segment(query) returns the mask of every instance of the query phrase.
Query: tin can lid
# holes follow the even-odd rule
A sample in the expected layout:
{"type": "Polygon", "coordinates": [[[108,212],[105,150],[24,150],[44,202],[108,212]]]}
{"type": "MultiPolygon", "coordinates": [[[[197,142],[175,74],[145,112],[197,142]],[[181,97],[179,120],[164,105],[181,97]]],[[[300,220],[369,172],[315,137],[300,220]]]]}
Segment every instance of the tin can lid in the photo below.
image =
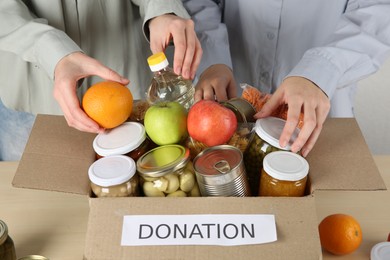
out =
{"type": "Polygon", "coordinates": [[[381,242],[377,244],[371,249],[371,253],[370,258],[372,260],[385,260],[390,259],[390,242],[381,242]]]}
{"type": "Polygon", "coordinates": [[[295,153],[290,152],[286,151],[276,151],[268,154],[264,157],[263,164],[263,168],[266,173],[272,177],[279,180],[290,181],[297,181],[302,179],[308,175],[309,169],[309,165],[305,158],[295,153]]]}
{"type": "Polygon", "coordinates": [[[256,134],[262,139],[266,142],[275,147],[282,150],[290,150],[292,144],[297,137],[300,131],[300,129],[296,127],[289,142],[286,146],[282,148],[279,144],[279,139],[285,125],[286,121],[283,119],[275,117],[267,117],[256,120],[255,129],[256,134]]]}
{"type": "Polygon", "coordinates": [[[26,255],[28,256],[24,256],[20,258],[17,259],[19,260],[49,260],[49,258],[39,255],[26,255]]]}
{"type": "Polygon", "coordinates": [[[4,243],[8,236],[8,228],[5,222],[1,220],[0,221],[0,245],[2,245],[4,243]]]}
{"type": "Polygon", "coordinates": [[[121,184],[131,179],[134,175],[136,171],[135,163],[133,159],[127,156],[121,155],[114,156],[109,156],[101,158],[93,163],[89,168],[88,173],[91,182],[95,184],[103,187],[107,187],[121,184]]]}
{"type": "Polygon", "coordinates": [[[96,153],[102,156],[117,155],[121,155],[130,152],[138,147],[143,143],[146,138],[146,134],[144,126],[140,123],[136,122],[125,122],[119,126],[109,130],[96,136],[93,142],[93,147],[96,153]]]}
{"type": "Polygon", "coordinates": [[[197,155],[194,159],[194,168],[197,174],[210,177],[223,175],[235,170],[242,162],[243,155],[241,151],[235,147],[227,145],[221,145],[207,148],[197,155]]]}
{"type": "Polygon", "coordinates": [[[164,145],[155,148],[149,151],[140,157],[137,161],[137,170],[140,174],[140,175],[152,177],[160,177],[166,174],[174,172],[186,166],[190,159],[190,150],[180,145],[164,145]]]}

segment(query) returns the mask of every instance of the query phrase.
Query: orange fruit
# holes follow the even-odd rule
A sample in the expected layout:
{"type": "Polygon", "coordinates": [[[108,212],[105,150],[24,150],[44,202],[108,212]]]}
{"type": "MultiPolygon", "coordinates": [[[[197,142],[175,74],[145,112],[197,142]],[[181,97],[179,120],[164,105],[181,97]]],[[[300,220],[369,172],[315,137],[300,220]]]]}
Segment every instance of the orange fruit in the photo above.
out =
{"type": "Polygon", "coordinates": [[[102,81],[91,86],[85,93],[82,99],[82,106],[87,115],[95,121],[102,127],[108,129],[118,126],[127,120],[131,115],[133,103],[133,97],[131,91],[125,86],[119,83],[111,81],[102,81]]]}
{"type": "Polygon", "coordinates": [[[361,228],[358,222],[351,216],[344,214],[333,214],[328,216],[321,221],[319,225],[319,231],[321,246],[328,251],[333,254],[338,255],[343,255],[351,253],[357,249],[360,245],[362,241],[362,233],[361,228]]]}

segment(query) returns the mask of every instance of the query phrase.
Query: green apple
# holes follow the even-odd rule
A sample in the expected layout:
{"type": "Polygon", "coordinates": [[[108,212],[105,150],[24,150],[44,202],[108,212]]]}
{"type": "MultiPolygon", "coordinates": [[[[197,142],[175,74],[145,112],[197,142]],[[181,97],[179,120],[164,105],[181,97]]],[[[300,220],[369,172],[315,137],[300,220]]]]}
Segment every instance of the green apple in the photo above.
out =
{"type": "Polygon", "coordinates": [[[152,141],[158,145],[178,144],[186,139],[188,135],[187,128],[187,111],[184,106],[175,101],[171,102],[163,102],[157,103],[148,108],[145,114],[144,119],[144,124],[146,132],[152,141]]]}

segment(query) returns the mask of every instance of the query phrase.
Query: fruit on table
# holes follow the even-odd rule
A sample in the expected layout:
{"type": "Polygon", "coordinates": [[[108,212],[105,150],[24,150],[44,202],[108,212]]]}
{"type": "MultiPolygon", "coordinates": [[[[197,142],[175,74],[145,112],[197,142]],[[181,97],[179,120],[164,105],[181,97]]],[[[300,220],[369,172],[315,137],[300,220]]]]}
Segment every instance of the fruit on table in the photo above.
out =
{"type": "Polygon", "coordinates": [[[333,214],[326,217],[320,222],[319,227],[319,231],[321,246],[326,250],[333,254],[338,255],[343,255],[351,253],[357,249],[360,245],[362,241],[362,233],[360,225],[352,216],[344,214],[333,214]]]}
{"type": "Polygon", "coordinates": [[[131,115],[133,103],[133,97],[131,91],[125,86],[117,82],[109,81],[102,81],[91,86],[84,94],[82,100],[82,107],[87,115],[102,127],[108,129],[118,126],[127,120],[131,115]]]}
{"type": "Polygon", "coordinates": [[[206,100],[202,100],[195,103],[189,110],[187,120],[188,133],[193,139],[203,143],[208,146],[220,145],[228,142],[235,132],[237,128],[237,119],[233,111],[225,107],[216,101],[206,100]]]}
{"type": "Polygon", "coordinates": [[[170,102],[163,102],[157,103],[149,107],[146,112],[144,118],[144,124],[146,132],[152,141],[158,145],[178,144],[186,139],[188,135],[187,128],[187,111],[184,106],[179,103],[175,101],[170,102]]]}

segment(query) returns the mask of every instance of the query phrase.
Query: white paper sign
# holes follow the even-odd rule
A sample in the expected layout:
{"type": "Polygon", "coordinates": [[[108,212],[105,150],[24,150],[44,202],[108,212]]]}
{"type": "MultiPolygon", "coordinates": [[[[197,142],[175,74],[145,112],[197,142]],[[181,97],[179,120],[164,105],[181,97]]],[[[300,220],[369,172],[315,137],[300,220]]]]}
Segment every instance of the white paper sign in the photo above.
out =
{"type": "Polygon", "coordinates": [[[121,246],[166,245],[216,245],[229,246],[255,244],[269,243],[277,240],[275,219],[274,215],[268,214],[226,214],[222,215],[208,214],[202,215],[131,215],[124,216],[123,222],[121,246]]]}

